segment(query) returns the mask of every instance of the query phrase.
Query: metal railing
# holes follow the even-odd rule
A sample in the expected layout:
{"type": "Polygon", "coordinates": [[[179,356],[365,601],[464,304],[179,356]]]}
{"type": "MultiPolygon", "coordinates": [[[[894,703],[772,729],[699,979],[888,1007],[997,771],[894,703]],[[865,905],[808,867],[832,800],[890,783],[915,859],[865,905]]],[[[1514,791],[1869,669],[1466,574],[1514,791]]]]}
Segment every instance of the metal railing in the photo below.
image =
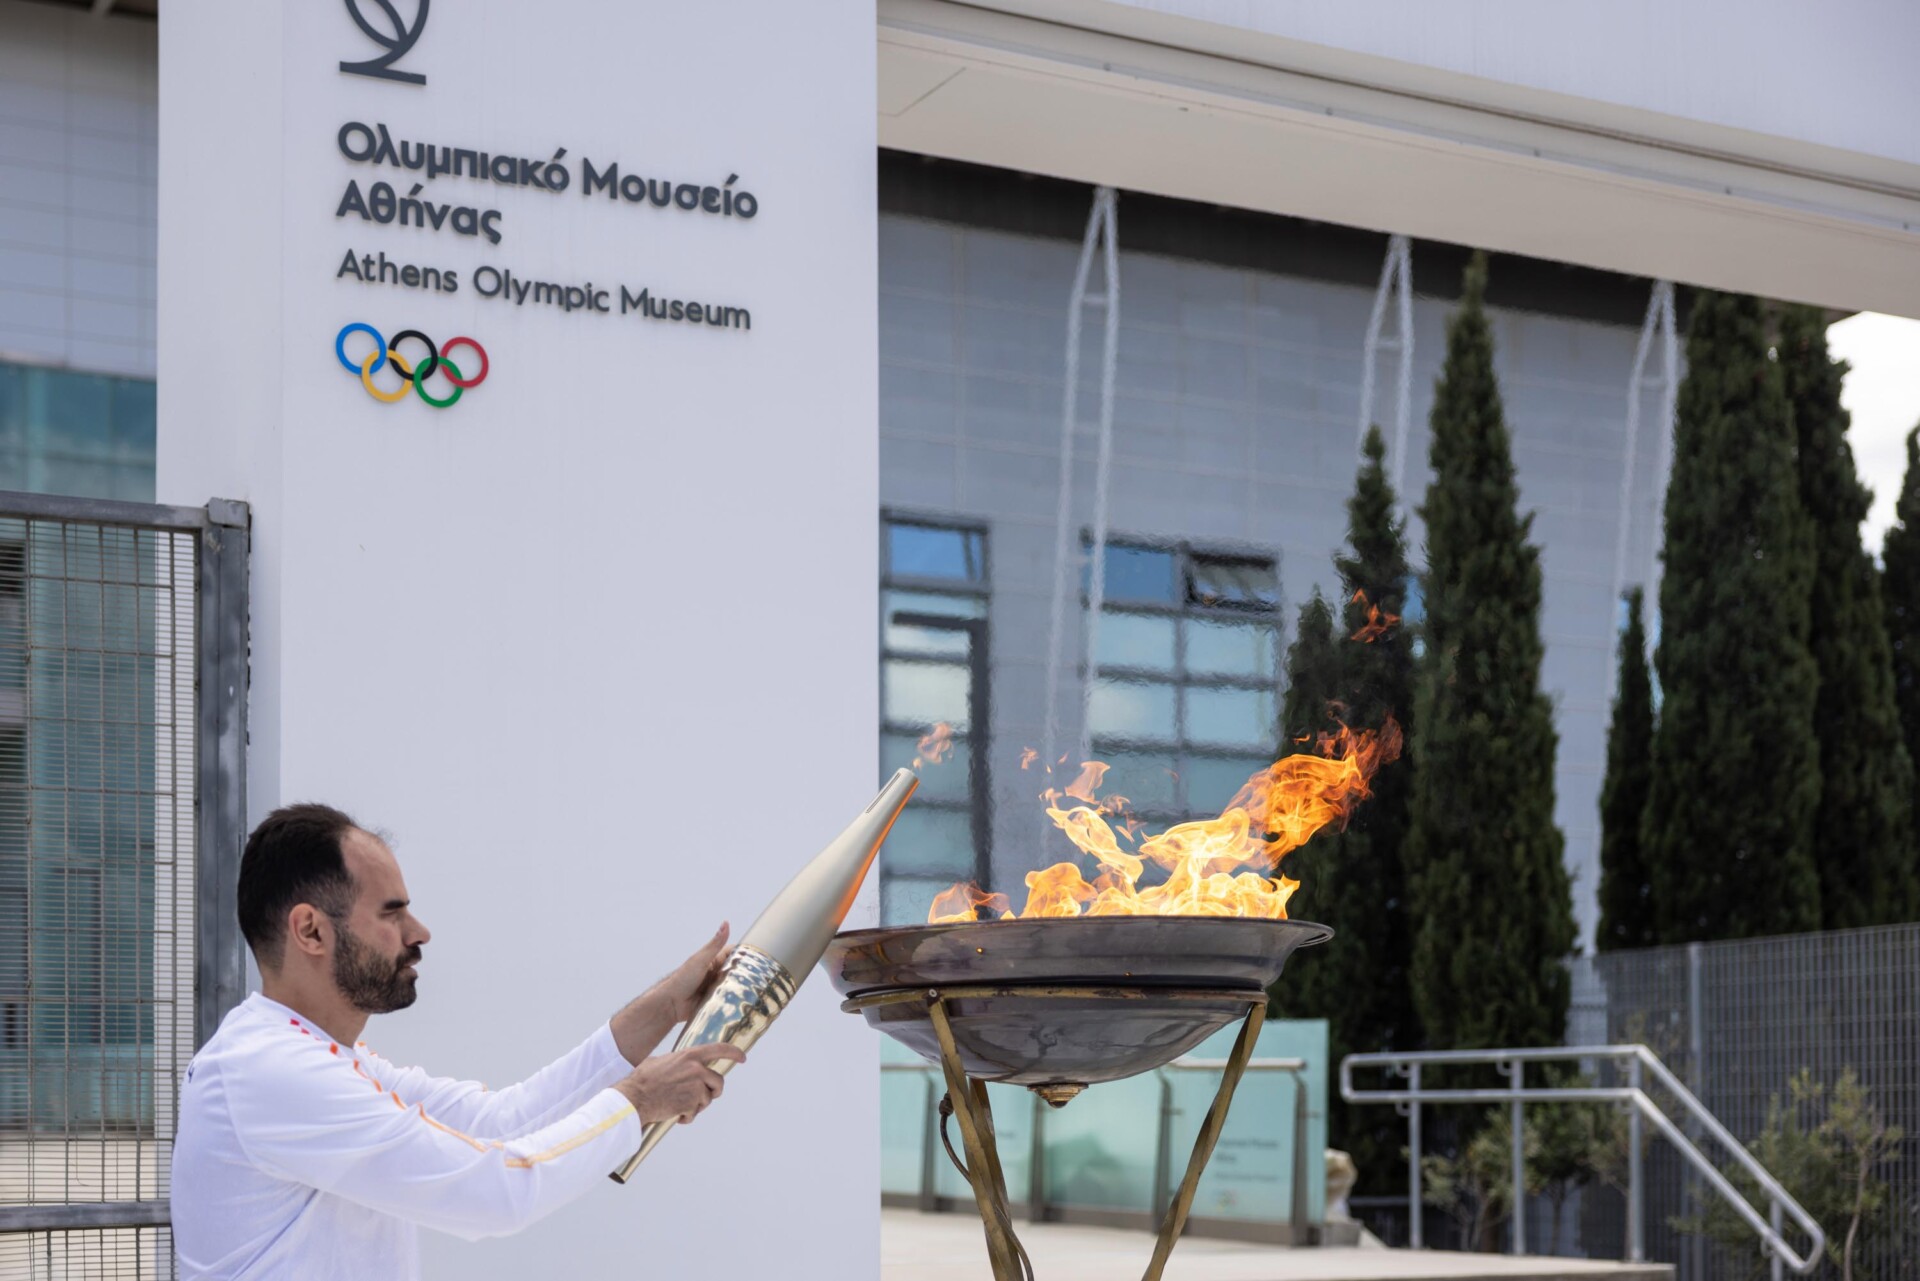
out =
{"type": "MultiPolygon", "coordinates": [[[[1320,1234],[1310,1216],[1308,1193],[1309,1154],[1306,1143],[1309,1115],[1309,1099],[1305,1076],[1307,1061],[1302,1058],[1255,1058],[1248,1061],[1245,1072],[1279,1072],[1291,1075],[1294,1085],[1290,1244],[1317,1244],[1320,1234]]],[[[1161,1081],[1151,1222],[1163,1219],[1170,1195],[1173,1153],[1173,1075],[1185,1072],[1223,1072],[1227,1060],[1184,1057],[1172,1061],[1156,1071],[1161,1081]]],[[[919,1072],[926,1080],[917,1207],[925,1213],[939,1209],[936,1156],[941,1145],[938,1129],[938,1102],[944,1088],[940,1069],[934,1064],[883,1062],[881,1072],[919,1072]]],[[[1045,1117],[1051,1109],[1037,1094],[1032,1104],[1027,1221],[1044,1222],[1051,1207],[1046,1194],[1045,1117]]]]}
{"type": "Polygon", "coordinates": [[[245,992],[244,952],[234,905],[235,872],[244,839],[249,508],[218,499],[201,509],[0,491],[0,1276],[171,1276],[169,1172],[178,1088],[190,1057],[245,992]]]}
{"type": "Polygon", "coordinates": [[[1340,1093],[1350,1103],[1394,1103],[1409,1119],[1410,1245],[1421,1247],[1421,1107],[1425,1104],[1509,1103],[1511,1110],[1512,1152],[1512,1254],[1525,1252],[1524,1105],[1528,1103],[1613,1102],[1627,1106],[1629,1120],[1627,1262],[1643,1262],[1645,1230],[1642,1167],[1642,1120],[1650,1123],[1757,1234],[1770,1259],[1772,1278],[1779,1281],[1783,1265],[1803,1275],[1817,1267],[1825,1248],[1825,1233],[1814,1219],[1645,1045],[1631,1044],[1559,1048],[1354,1054],[1341,1060],[1340,1093]],[[1626,1086],[1528,1087],[1523,1080],[1525,1063],[1607,1061],[1625,1069],[1626,1086]],[[1644,1087],[1650,1084],[1677,1102],[1691,1125],[1716,1143],[1755,1183],[1769,1203],[1765,1219],[1644,1087]],[[1421,1082],[1422,1067],[1490,1064],[1509,1078],[1506,1088],[1427,1088],[1421,1082]],[[1352,1085],[1353,1068],[1378,1067],[1407,1078],[1404,1089],[1364,1090],[1352,1085]],[[1783,1232],[1789,1217],[1811,1238],[1805,1254],[1792,1249],[1783,1232]]]}

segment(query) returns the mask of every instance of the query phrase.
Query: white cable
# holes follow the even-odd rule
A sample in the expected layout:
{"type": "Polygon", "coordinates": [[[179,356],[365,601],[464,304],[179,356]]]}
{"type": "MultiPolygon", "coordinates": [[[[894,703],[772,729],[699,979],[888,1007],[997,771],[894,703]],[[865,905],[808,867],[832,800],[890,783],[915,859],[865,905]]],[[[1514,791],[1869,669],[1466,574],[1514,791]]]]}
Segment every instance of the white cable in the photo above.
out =
{"type": "Polygon", "coordinates": [[[1077,760],[1089,760],[1092,701],[1097,675],[1098,640],[1105,595],[1104,556],[1108,533],[1114,385],[1116,372],[1120,297],[1117,255],[1117,202],[1114,189],[1102,187],[1096,194],[1096,214],[1104,210],[1103,262],[1105,281],[1104,304],[1105,316],[1101,375],[1099,428],[1085,641],[1086,671],[1082,686],[1082,712],[1077,760]]]}
{"type": "MultiPolygon", "coordinates": [[[[1045,678],[1045,726],[1041,764],[1053,768],[1060,750],[1059,687],[1072,579],[1071,569],[1080,562],[1073,543],[1073,469],[1083,308],[1088,304],[1087,287],[1094,250],[1103,229],[1109,227],[1114,195],[1110,187],[1096,189],[1069,298],[1066,341],[1065,380],[1061,434],[1060,476],[1056,519],[1053,592],[1045,678]]],[[[1110,422],[1110,375],[1103,386],[1103,416],[1110,422]]],[[[1111,366],[1111,340],[1102,371],[1111,366]]],[[[1114,314],[1110,311],[1108,333],[1113,333],[1114,314]]]]}
{"type": "MultiPolygon", "coordinates": [[[[1655,284],[1653,299],[1659,310],[1657,335],[1660,345],[1662,372],[1657,386],[1661,389],[1659,430],[1661,447],[1653,488],[1656,504],[1645,587],[1649,609],[1657,613],[1661,566],[1660,562],[1666,493],[1672,470],[1680,362],[1675,312],[1675,291],[1671,282],[1660,281],[1655,284]]],[[[1646,631],[1649,661],[1656,641],[1656,629],[1649,625],[1646,631]]]]}
{"type": "Polygon", "coordinates": [[[1375,425],[1374,414],[1376,367],[1381,348],[1396,350],[1398,357],[1395,385],[1396,396],[1391,457],[1391,479],[1397,493],[1404,483],[1405,459],[1410,422],[1413,347],[1410,239],[1403,235],[1391,235],[1370,313],[1364,341],[1359,420],[1356,438],[1356,452],[1363,446],[1368,429],[1375,425]],[[1393,303],[1397,333],[1390,339],[1382,335],[1389,303],[1393,303]]]}

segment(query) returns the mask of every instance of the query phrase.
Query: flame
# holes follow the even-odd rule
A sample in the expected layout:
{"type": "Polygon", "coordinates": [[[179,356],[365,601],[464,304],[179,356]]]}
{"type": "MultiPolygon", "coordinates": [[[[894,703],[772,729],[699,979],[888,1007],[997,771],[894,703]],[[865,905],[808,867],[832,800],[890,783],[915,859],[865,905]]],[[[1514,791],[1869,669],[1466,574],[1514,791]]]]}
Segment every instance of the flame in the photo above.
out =
{"type": "Polygon", "coordinates": [[[911,767],[916,770],[928,765],[940,764],[951,752],[953,731],[950,724],[942,722],[935,725],[931,731],[916,742],[916,757],[911,767]]]}
{"type": "Polygon", "coordinates": [[[1369,602],[1363,590],[1357,590],[1350,603],[1364,605],[1367,610],[1367,621],[1349,639],[1356,642],[1370,643],[1386,636],[1401,621],[1400,616],[1382,611],[1380,607],[1369,602]]]}
{"type": "MultiPolygon", "coordinates": [[[[1079,776],[1063,793],[1050,788],[1043,794],[1051,820],[1100,870],[1089,882],[1076,862],[1061,862],[1025,876],[1028,895],[1019,917],[1122,915],[1211,915],[1286,919],[1286,903],[1300,883],[1277,872],[1281,859],[1331,822],[1345,822],[1355,806],[1369,796],[1372,774],[1400,755],[1403,733],[1391,716],[1379,731],[1355,731],[1345,726],[1316,740],[1317,753],[1293,753],[1251,777],[1217,818],[1180,824],[1139,840],[1133,853],[1120,847],[1121,832],[1131,841],[1142,828],[1122,797],[1096,798],[1108,766],[1085,761],[1079,776]],[[1151,862],[1167,871],[1164,881],[1143,889],[1137,884],[1151,862]],[[1081,802],[1062,808],[1064,798],[1081,802]]],[[[1007,895],[982,893],[975,885],[960,883],[937,897],[927,918],[932,924],[975,921],[982,906],[1005,920],[1013,914],[1007,895]]]]}

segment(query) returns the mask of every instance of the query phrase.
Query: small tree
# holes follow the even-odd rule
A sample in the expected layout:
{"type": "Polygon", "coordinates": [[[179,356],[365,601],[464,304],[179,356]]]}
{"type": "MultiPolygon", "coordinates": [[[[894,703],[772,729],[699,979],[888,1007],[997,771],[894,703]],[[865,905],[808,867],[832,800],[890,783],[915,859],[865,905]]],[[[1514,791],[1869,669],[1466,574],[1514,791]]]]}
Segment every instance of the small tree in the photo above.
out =
{"type": "MultiPolygon", "coordinates": [[[[1855,1260],[1862,1242],[1889,1228],[1890,1189],[1877,1171],[1898,1156],[1904,1136],[1900,1128],[1888,1125],[1852,1067],[1844,1070],[1830,1091],[1804,1069],[1788,1081],[1788,1098],[1771,1097],[1764,1130],[1747,1148],[1827,1232],[1826,1257],[1841,1269],[1842,1281],[1853,1281],[1855,1260]]],[[[1747,1278],[1758,1278],[1767,1267],[1751,1226],[1730,1206],[1714,1197],[1700,1214],[1674,1220],[1677,1230],[1709,1235],[1734,1259],[1748,1260],[1747,1278]]],[[[1764,1196],[1752,1178],[1736,1168],[1729,1177],[1752,1205],[1764,1204],[1764,1196]]]]}
{"type": "MultiPolygon", "coordinates": [[[[1894,691],[1905,741],[1910,757],[1920,763],[1920,426],[1906,437],[1907,467],[1896,509],[1897,523],[1886,533],[1882,556],[1884,571],[1881,586],[1882,601],[1891,650],[1894,691]]],[[[1920,814],[1920,789],[1915,792],[1915,809],[1920,814]]]]}
{"type": "Polygon", "coordinates": [[[1652,946],[1658,941],[1651,889],[1651,876],[1641,845],[1641,828],[1653,771],[1654,714],[1651,683],[1645,655],[1646,638],[1642,620],[1644,591],[1636,586],[1627,595],[1628,622],[1619,642],[1618,686],[1609,733],[1607,767],[1600,802],[1602,830],[1597,947],[1601,951],[1652,946]]]}
{"type": "Polygon", "coordinates": [[[1556,739],[1551,706],[1539,687],[1541,575],[1538,550],[1530,541],[1531,518],[1517,512],[1518,490],[1495,368],[1493,338],[1484,306],[1487,259],[1475,253],[1466,271],[1462,301],[1449,323],[1446,355],[1431,414],[1431,480],[1423,510],[1427,544],[1425,650],[1413,726],[1413,791],[1406,848],[1414,909],[1413,989],[1431,1042],[1461,1048],[1560,1044],[1569,1000],[1569,977],[1563,963],[1576,938],[1561,834],[1553,822],[1556,739]]]}
{"type": "Polygon", "coordinates": [[[1662,943],[1804,931],[1818,928],[1820,884],[1813,853],[1813,820],[1822,790],[1814,718],[1819,676],[1808,642],[1813,561],[1811,532],[1799,498],[1794,427],[1757,299],[1702,292],[1693,309],[1688,335],[1687,372],[1678,397],[1673,468],[1666,498],[1658,674],[1663,695],[1642,842],[1652,877],[1662,943]]]}
{"type": "Polygon", "coordinates": [[[1821,924],[1828,930],[1904,922],[1920,916],[1920,873],[1914,858],[1914,768],[1907,749],[1894,696],[1893,662],[1879,590],[1879,575],[1859,536],[1872,496],[1859,481],[1846,435],[1850,415],[1840,402],[1844,363],[1828,356],[1825,313],[1808,305],[1783,308],[1778,351],[1798,438],[1799,493],[1814,535],[1815,567],[1811,591],[1810,644],[1820,673],[1814,726],[1821,769],[1821,792],[1813,830],[1813,854],[1820,881],[1821,924]]]}

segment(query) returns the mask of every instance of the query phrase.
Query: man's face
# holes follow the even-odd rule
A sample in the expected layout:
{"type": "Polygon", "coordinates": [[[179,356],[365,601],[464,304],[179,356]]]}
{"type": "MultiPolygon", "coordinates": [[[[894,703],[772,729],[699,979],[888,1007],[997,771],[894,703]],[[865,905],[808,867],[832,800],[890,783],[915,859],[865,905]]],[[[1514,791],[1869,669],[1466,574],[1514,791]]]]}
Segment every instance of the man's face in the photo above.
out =
{"type": "Polygon", "coordinates": [[[345,920],[336,922],[337,941],[333,957],[333,979],[340,990],[359,1011],[371,1014],[389,1012],[409,1007],[416,998],[417,964],[431,932],[410,912],[409,897],[396,860],[384,842],[357,828],[342,839],[342,856],[358,894],[345,920]]]}

